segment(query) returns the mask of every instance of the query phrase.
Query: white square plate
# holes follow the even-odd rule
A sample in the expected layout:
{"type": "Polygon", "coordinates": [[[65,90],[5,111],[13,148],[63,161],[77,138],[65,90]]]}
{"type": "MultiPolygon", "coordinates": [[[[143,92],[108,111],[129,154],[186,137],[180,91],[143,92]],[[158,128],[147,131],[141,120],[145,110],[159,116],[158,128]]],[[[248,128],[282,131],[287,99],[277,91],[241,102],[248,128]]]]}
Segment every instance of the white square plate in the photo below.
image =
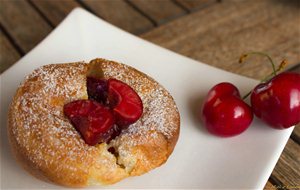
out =
{"type": "Polygon", "coordinates": [[[238,189],[247,188],[262,189],[271,173],[293,129],[281,130],[272,129],[255,119],[250,128],[241,135],[231,138],[221,138],[208,134],[197,118],[197,109],[210,88],[217,83],[224,81],[232,82],[241,90],[241,94],[244,94],[256,85],[257,81],[220,70],[180,55],[145,41],[123,31],[107,23],[82,9],[77,8],[45,39],[29,53],[1,75],[1,188],[26,188],[30,189],[51,188],[62,188],[39,180],[27,173],[17,164],[11,154],[7,140],[6,130],[7,110],[17,87],[24,77],[36,68],[46,64],[78,61],[83,60],[88,61],[96,57],[100,57],[125,63],[151,76],[163,85],[173,96],[179,109],[181,117],[181,134],[175,150],[166,164],[142,176],[129,178],[106,188],[198,188],[234,188],[238,189]]]}

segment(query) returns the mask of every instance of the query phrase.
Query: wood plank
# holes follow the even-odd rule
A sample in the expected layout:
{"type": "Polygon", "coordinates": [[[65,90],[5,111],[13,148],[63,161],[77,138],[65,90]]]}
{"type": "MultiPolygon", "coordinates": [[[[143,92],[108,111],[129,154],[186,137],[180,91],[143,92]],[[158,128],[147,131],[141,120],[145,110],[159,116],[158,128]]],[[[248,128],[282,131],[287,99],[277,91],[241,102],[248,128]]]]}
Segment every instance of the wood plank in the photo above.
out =
{"type": "Polygon", "coordinates": [[[205,7],[211,4],[216,3],[217,3],[217,0],[174,0],[188,10],[191,11],[195,11],[205,7]]]}
{"type": "Polygon", "coordinates": [[[276,187],[269,181],[267,181],[266,186],[265,184],[264,190],[276,190],[276,187]]]}
{"type": "Polygon", "coordinates": [[[0,58],[0,73],[4,72],[7,69],[13,64],[20,58],[20,55],[9,41],[4,34],[2,30],[0,30],[0,53],[1,51],[0,58]]]}
{"type": "Polygon", "coordinates": [[[288,189],[296,189],[297,186],[299,189],[300,179],[300,146],[291,139],[290,138],[278,162],[277,163],[275,168],[272,173],[272,176],[281,181],[284,187],[288,189]]]}
{"type": "Polygon", "coordinates": [[[149,17],[158,25],[165,23],[170,20],[177,18],[187,13],[185,10],[178,6],[170,0],[150,0],[152,1],[146,0],[130,0],[130,2],[145,14],[149,17]]]}
{"type": "Polygon", "coordinates": [[[131,6],[129,4],[122,0],[103,0],[99,1],[89,0],[83,0],[81,1],[85,4],[98,15],[106,20],[111,23],[125,30],[135,34],[139,34],[148,31],[154,27],[154,24],[148,19],[137,11],[131,6]]]}
{"type": "Polygon", "coordinates": [[[300,124],[299,124],[297,125],[296,125],[291,136],[291,137],[294,141],[300,145],[300,124]]]}
{"type": "Polygon", "coordinates": [[[237,63],[240,55],[251,50],[268,52],[274,58],[275,62],[279,64],[284,57],[292,64],[298,63],[300,59],[300,40],[296,37],[300,35],[299,27],[295,23],[300,23],[300,13],[298,5],[290,6],[288,2],[284,1],[279,1],[265,0],[263,1],[231,1],[224,3],[216,3],[201,10],[157,28],[141,36],[155,43],[179,53],[211,65],[233,72],[254,78],[259,79],[263,78],[266,74],[271,72],[271,68],[265,59],[259,58],[249,59],[248,63],[241,65],[237,63]]]}
{"type": "Polygon", "coordinates": [[[53,26],[57,26],[70,12],[73,9],[81,6],[74,0],[31,0],[31,1],[47,18],[50,21],[53,26]]]}
{"type": "MultiPolygon", "coordinates": [[[[280,47],[277,49],[282,50],[281,54],[280,55],[280,51],[277,52],[280,59],[278,58],[279,61],[284,56],[279,56],[282,55],[282,52],[288,52],[285,54],[289,56],[285,56],[288,58],[291,56],[293,57],[296,51],[296,54],[299,53],[299,41],[295,40],[295,38],[291,38],[291,39],[286,37],[285,34],[281,34],[283,38],[283,41],[287,39],[290,40],[292,39],[297,42],[293,43],[277,43],[277,44],[280,47]],[[291,49],[294,48],[295,52],[294,53],[292,52],[291,54],[291,49]]],[[[275,17],[273,12],[272,14],[268,12],[267,15],[270,14],[270,21],[272,21],[274,26],[278,25],[280,24],[279,20],[278,22],[275,22],[273,17],[275,17]]],[[[281,172],[285,170],[279,169],[278,170],[277,174],[272,174],[277,177],[281,180],[281,175],[286,175],[286,174],[281,172]]],[[[247,27],[243,27],[244,30],[248,30],[248,28],[247,28],[248,26],[251,30],[254,30],[250,28],[253,27],[254,29],[254,25],[250,25],[250,27],[248,23],[246,24],[242,25],[242,26],[246,25],[247,27]]],[[[238,33],[243,33],[243,31],[236,31],[232,33],[227,33],[227,34],[232,35],[239,34],[236,36],[240,35],[242,35],[238,33]]],[[[259,26],[263,26],[263,27],[266,31],[269,25],[264,26],[264,24],[260,23],[255,23],[259,26]]],[[[228,40],[226,42],[226,38],[224,41],[224,37],[222,38],[220,38],[222,43],[229,43],[228,40]]],[[[288,180],[289,179],[284,179],[283,182],[288,185],[290,184],[288,180]]],[[[212,44],[214,45],[218,43],[214,42],[206,42],[210,45],[212,44]]],[[[197,35],[191,35],[191,33],[189,37],[197,38],[197,35]]],[[[294,149],[290,147],[289,143],[286,148],[287,149],[294,149]]],[[[241,23],[235,20],[234,21],[235,24],[239,24],[241,23]]],[[[280,32],[284,31],[283,29],[279,27],[281,29],[277,32],[281,33],[280,32]]],[[[246,16],[245,12],[246,11],[242,11],[243,14],[245,14],[243,17],[245,18],[246,16]]],[[[289,158],[295,160],[294,156],[293,155],[289,158]]],[[[279,158],[286,161],[288,159],[286,158],[279,158]]],[[[299,160],[298,160],[295,161],[298,163],[298,166],[297,166],[299,169],[299,160]]],[[[279,17],[284,15],[276,13],[279,17]]],[[[193,19],[197,19],[199,17],[190,17],[193,19]]],[[[197,41],[195,41],[191,46],[194,46],[197,41]]],[[[287,8],[285,8],[281,10],[285,12],[287,8]]],[[[271,50],[271,45],[269,45],[266,49],[270,48],[271,50]]],[[[295,59],[299,62],[299,58],[296,57],[295,59]]],[[[194,29],[198,31],[195,32],[199,32],[199,30],[199,28],[194,29]]],[[[285,167],[285,163],[284,161],[282,167],[285,167]]],[[[3,14],[1,7],[0,8],[1,14],[3,14]]],[[[222,23],[223,25],[220,26],[227,26],[226,24],[222,23]]],[[[253,10],[259,10],[253,8],[249,7],[253,10]]],[[[298,33],[294,33],[295,35],[295,36],[299,35],[298,33]]],[[[179,42],[184,42],[186,41],[181,39],[181,41],[179,42]]],[[[234,5],[231,6],[235,6],[239,7],[239,6],[234,4],[234,5]]],[[[218,28],[219,26],[217,25],[214,27],[218,28]]],[[[284,152],[282,156],[286,154],[288,154],[284,152]]],[[[12,18],[14,17],[13,14],[11,14],[12,18]]],[[[262,10],[267,11],[269,10],[262,9],[262,10]]],[[[264,17],[262,18],[266,20],[268,20],[264,17]]],[[[283,20],[283,22],[281,23],[283,23],[287,20],[283,20]]],[[[205,25],[201,25],[202,28],[205,25]]],[[[233,27],[233,29],[237,30],[237,29],[233,27]]],[[[259,32],[257,35],[261,35],[259,32]]],[[[179,24],[176,26],[180,27],[179,24]]],[[[299,156],[300,155],[296,155],[298,158],[299,156]]],[[[189,27],[192,29],[192,26],[189,27]]],[[[208,33],[209,33],[209,31],[205,32],[208,33]]],[[[296,152],[294,151],[289,151],[292,152],[296,152]]],[[[222,16],[226,16],[225,14],[222,16]]],[[[12,21],[8,21],[6,22],[10,22],[12,21]]],[[[238,39],[242,39],[241,37],[238,39]]],[[[250,68],[251,68],[250,64],[249,67],[250,68]]],[[[299,152],[299,148],[297,151],[299,152]]],[[[278,167],[277,165],[275,169],[278,167]]],[[[260,3],[257,4],[261,4],[261,1],[260,3]]],[[[290,26],[291,24],[287,25],[290,26]]],[[[292,28],[289,29],[293,29],[293,26],[292,28]]],[[[174,36],[176,37],[180,36],[178,35],[179,36],[174,36]]],[[[218,35],[215,36],[219,37],[218,35]]],[[[208,9],[208,8],[209,7],[205,8],[208,9]]],[[[2,15],[0,16],[1,18],[2,16],[2,15]]],[[[1,22],[3,21],[1,20],[0,20],[1,22]]],[[[189,32],[188,29],[187,32],[189,32]]],[[[161,33],[162,35],[164,34],[162,33],[161,33]]],[[[289,33],[288,33],[289,35],[291,34],[289,33]]],[[[259,46],[260,44],[260,43],[258,44],[259,46]]],[[[244,73],[242,72],[241,72],[242,74],[244,73]]],[[[223,21],[224,22],[227,20],[223,21]]],[[[172,26],[171,23],[170,25],[172,26]]],[[[1,45],[3,44],[2,42],[1,45]]],[[[207,49],[210,50],[212,49],[207,49]]],[[[245,3],[244,1],[243,3],[245,3]]],[[[236,10],[238,10],[237,8],[236,10]]],[[[221,9],[220,11],[222,11],[221,9]]],[[[207,10],[206,12],[208,12],[207,10]]],[[[289,12],[288,14],[290,14],[289,12]]],[[[254,19],[253,17],[252,19],[254,19]]],[[[285,19],[287,19],[286,17],[285,19]]],[[[228,20],[227,22],[229,22],[228,20]]],[[[189,24],[188,22],[187,24],[189,24]]],[[[9,31],[11,31],[10,29],[9,31]]],[[[254,31],[256,31],[255,29],[254,31]]],[[[173,35],[172,37],[174,37],[173,35]]],[[[268,39],[270,39],[269,37],[268,39]]],[[[189,40],[188,42],[190,42],[189,40]]],[[[264,42],[260,42],[262,43],[264,42]]],[[[178,44],[180,45],[180,43],[178,44]]],[[[163,45],[162,43],[161,45],[163,45]]],[[[223,47],[222,45],[221,47],[223,47]]],[[[205,53],[204,55],[206,55],[205,53]]],[[[201,57],[198,59],[200,59],[201,57]]],[[[293,132],[295,133],[295,131],[293,132]]],[[[294,145],[293,147],[295,147],[294,145]]],[[[247,6],[247,3],[246,4],[247,6]]],[[[297,16],[296,17],[297,19],[297,16]]],[[[299,19],[299,16],[298,17],[299,19]]],[[[295,23],[295,20],[294,21],[295,23]]],[[[276,29],[277,31],[277,28],[276,29]]]]}
{"type": "Polygon", "coordinates": [[[46,36],[52,29],[40,16],[29,4],[27,1],[15,1],[17,0],[9,1],[1,1],[0,12],[1,12],[0,17],[0,21],[2,25],[10,34],[15,41],[15,42],[24,52],[28,52],[30,50],[46,36]]]}

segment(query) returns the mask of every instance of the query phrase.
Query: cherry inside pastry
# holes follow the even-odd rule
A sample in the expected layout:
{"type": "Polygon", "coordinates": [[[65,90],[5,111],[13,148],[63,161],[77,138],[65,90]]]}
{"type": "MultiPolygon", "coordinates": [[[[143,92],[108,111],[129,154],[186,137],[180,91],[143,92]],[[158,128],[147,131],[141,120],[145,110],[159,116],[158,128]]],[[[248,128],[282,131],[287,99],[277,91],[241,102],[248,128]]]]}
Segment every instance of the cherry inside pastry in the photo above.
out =
{"type": "Polygon", "coordinates": [[[87,64],[83,62],[60,64],[53,64],[40,67],[31,73],[19,87],[12,102],[9,113],[9,139],[17,159],[28,171],[38,178],[66,186],[79,187],[102,184],[113,184],[127,177],[140,175],[165,163],[172,152],[179,136],[180,120],[179,112],[171,95],[157,82],[143,73],[123,64],[102,59],[96,59],[87,64]],[[81,128],[76,128],[76,122],[86,127],[86,121],[92,121],[97,123],[87,123],[91,126],[97,126],[91,129],[93,135],[98,134],[91,139],[87,132],[81,128]],[[90,85],[94,85],[93,80],[104,80],[106,84],[97,88],[96,93],[86,88],[90,85]],[[80,112],[74,112],[73,108],[67,106],[76,102],[80,108],[88,108],[92,111],[80,112]],[[140,99],[140,103],[136,97],[126,91],[122,92],[124,86],[133,90],[140,99]],[[73,114],[73,121],[68,113],[73,114]],[[133,98],[128,100],[125,95],[133,98]],[[124,107],[130,110],[124,112],[124,107]],[[98,119],[103,116],[104,120],[98,119]],[[104,93],[99,94],[102,89],[104,93]]]}

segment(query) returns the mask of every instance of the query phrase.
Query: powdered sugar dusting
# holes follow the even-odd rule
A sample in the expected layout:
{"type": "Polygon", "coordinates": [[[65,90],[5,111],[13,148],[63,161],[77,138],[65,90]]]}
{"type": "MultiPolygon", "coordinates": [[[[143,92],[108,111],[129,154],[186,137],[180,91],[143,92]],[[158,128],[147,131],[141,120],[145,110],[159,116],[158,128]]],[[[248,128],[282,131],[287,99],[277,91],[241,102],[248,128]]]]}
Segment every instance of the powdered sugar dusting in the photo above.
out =
{"type": "Polygon", "coordinates": [[[127,130],[122,131],[122,136],[137,136],[135,135],[143,136],[144,142],[134,140],[130,141],[126,141],[133,146],[140,144],[146,143],[149,135],[155,138],[156,133],[149,133],[149,131],[154,131],[162,134],[168,139],[170,139],[178,129],[178,121],[174,118],[178,117],[178,111],[176,106],[172,98],[168,92],[159,84],[153,80],[149,80],[144,74],[140,73],[138,74],[131,72],[131,68],[125,65],[120,65],[112,67],[110,62],[108,61],[101,64],[106,78],[115,78],[124,82],[130,86],[138,93],[142,100],[144,109],[143,112],[143,116],[135,123],[129,126],[127,130]]]}
{"type": "MultiPolygon", "coordinates": [[[[15,138],[16,144],[24,149],[30,161],[43,171],[47,171],[57,176],[65,177],[65,173],[70,177],[77,177],[76,173],[81,172],[83,176],[89,174],[91,166],[96,165],[95,167],[102,171],[104,165],[107,171],[118,170],[119,166],[110,167],[112,161],[108,159],[100,159],[101,155],[99,146],[88,146],[82,139],[79,134],[70,123],[63,113],[63,106],[67,103],[75,100],[87,98],[86,81],[86,76],[88,68],[88,64],[84,63],[74,63],[70,64],[61,64],[44,66],[36,70],[26,78],[24,82],[19,88],[16,96],[11,107],[11,119],[10,123],[11,131],[15,138]],[[52,171],[48,171],[50,167],[52,171]]],[[[132,68],[122,64],[118,64],[107,61],[101,60],[101,65],[105,78],[116,78],[126,83],[130,86],[138,93],[142,100],[144,109],[142,117],[135,123],[131,125],[112,141],[107,147],[113,147],[122,142],[122,147],[118,150],[125,160],[129,160],[131,166],[133,167],[135,162],[130,152],[132,147],[147,143],[148,139],[154,139],[161,135],[170,140],[179,129],[179,115],[175,104],[171,96],[158,83],[139,72],[132,72],[132,68]]]]}
{"type": "MultiPolygon", "coordinates": [[[[85,77],[84,75],[86,68],[84,64],[76,64],[76,68],[64,65],[50,65],[44,66],[36,70],[26,78],[24,82],[20,87],[17,93],[20,94],[14,102],[12,106],[13,124],[12,132],[16,139],[17,144],[26,150],[26,154],[29,155],[29,160],[39,167],[44,167],[59,166],[53,170],[68,170],[70,174],[78,169],[76,162],[81,159],[83,163],[87,159],[80,156],[84,154],[89,155],[88,152],[93,152],[95,148],[87,146],[74,128],[66,118],[63,113],[63,105],[68,102],[87,97],[85,83],[85,77]]],[[[89,172],[88,171],[84,165],[81,169],[85,172],[89,172]]]]}

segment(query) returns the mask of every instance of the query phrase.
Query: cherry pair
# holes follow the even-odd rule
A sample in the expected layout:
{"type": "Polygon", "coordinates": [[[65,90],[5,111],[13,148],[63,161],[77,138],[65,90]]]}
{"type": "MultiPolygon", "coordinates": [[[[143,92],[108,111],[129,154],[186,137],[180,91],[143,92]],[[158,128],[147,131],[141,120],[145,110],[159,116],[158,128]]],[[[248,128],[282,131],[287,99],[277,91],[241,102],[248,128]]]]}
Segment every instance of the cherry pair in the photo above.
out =
{"type": "Polygon", "coordinates": [[[123,82],[116,79],[110,79],[106,80],[92,77],[87,77],[87,88],[89,100],[77,100],[69,103],[64,106],[64,113],[68,118],[76,129],[81,135],[87,144],[91,145],[95,145],[99,143],[106,142],[110,140],[116,136],[129,125],[137,121],[141,116],[143,112],[143,105],[141,100],[137,93],[129,86],[123,82]]]}
{"type": "Polygon", "coordinates": [[[224,82],[216,85],[210,90],[202,107],[202,118],[207,129],[212,133],[216,135],[225,137],[232,136],[239,134],[246,130],[250,125],[253,119],[253,113],[259,118],[261,119],[270,126],[277,129],[285,129],[297,124],[300,122],[300,74],[288,72],[284,72],[277,75],[273,64],[274,77],[258,85],[250,92],[251,96],[251,107],[243,101],[238,90],[233,84],[224,82]]]}

